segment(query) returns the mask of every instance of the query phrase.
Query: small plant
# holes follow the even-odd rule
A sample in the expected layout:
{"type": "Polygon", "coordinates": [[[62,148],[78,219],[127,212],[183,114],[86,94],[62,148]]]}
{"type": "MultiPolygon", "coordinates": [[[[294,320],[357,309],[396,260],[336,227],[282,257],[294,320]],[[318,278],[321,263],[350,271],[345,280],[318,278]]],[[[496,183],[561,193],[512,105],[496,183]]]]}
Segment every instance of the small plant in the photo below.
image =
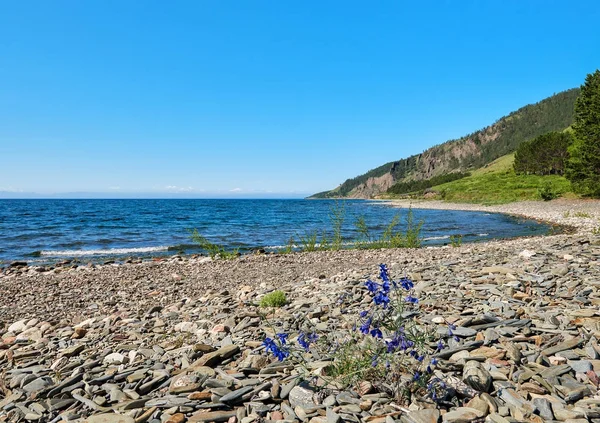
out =
{"type": "Polygon", "coordinates": [[[461,234],[457,234],[459,235],[451,235],[449,239],[452,247],[460,247],[462,244],[463,239],[463,235],[461,234]]]}
{"type": "MultiPolygon", "coordinates": [[[[391,279],[386,264],[380,264],[379,283],[368,279],[364,286],[364,293],[369,299],[369,306],[359,313],[354,325],[347,333],[341,332],[316,331],[310,319],[297,322],[298,334],[295,346],[289,333],[283,332],[279,333],[269,321],[272,333],[264,339],[263,345],[267,353],[271,354],[279,360],[293,363],[301,369],[307,369],[310,355],[322,361],[332,362],[320,376],[325,383],[336,387],[353,385],[361,381],[370,381],[391,387],[399,398],[409,399],[414,395],[436,401],[447,400],[452,391],[446,387],[445,382],[433,374],[438,361],[436,354],[446,347],[442,339],[435,339],[433,329],[413,320],[419,313],[419,301],[414,295],[414,284],[409,278],[403,277],[395,281],[391,279]]],[[[447,336],[457,339],[453,332],[457,327],[447,323],[447,336]]],[[[307,371],[306,378],[310,380],[315,376],[307,371]]]]}
{"type": "Polygon", "coordinates": [[[195,229],[194,229],[191,236],[192,241],[199,245],[199,247],[206,251],[212,259],[219,259],[230,260],[236,258],[240,255],[239,252],[239,248],[236,248],[232,251],[226,250],[224,246],[217,244],[211,243],[208,239],[203,236],[195,229]]]}
{"type": "Polygon", "coordinates": [[[277,252],[280,254],[289,254],[293,252],[294,250],[295,245],[295,241],[293,236],[291,236],[288,241],[284,248],[281,249],[277,252]]]}
{"type": "Polygon", "coordinates": [[[309,252],[317,251],[319,246],[318,239],[318,234],[316,230],[303,236],[301,234],[299,237],[300,247],[302,251],[309,252]]]}
{"type": "Polygon", "coordinates": [[[586,218],[590,218],[592,217],[589,213],[585,212],[577,212],[573,214],[575,217],[586,218]]]}
{"type": "Polygon", "coordinates": [[[362,216],[358,218],[355,223],[355,227],[359,235],[358,239],[354,243],[355,248],[364,249],[399,248],[419,248],[423,242],[420,233],[423,224],[423,220],[415,223],[412,209],[409,208],[406,220],[406,227],[405,232],[396,229],[401,222],[400,215],[395,215],[385,229],[379,238],[374,237],[371,235],[365,220],[362,216]]]}
{"type": "Polygon", "coordinates": [[[547,181],[538,189],[538,193],[541,199],[545,201],[550,201],[556,198],[558,198],[558,194],[554,188],[551,182],[547,181]]]}
{"type": "Polygon", "coordinates": [[[592,234],[596,235],[600,235],[600,226],[597,227],[592,229],[592,234]]]}
{"type": "Polygon", "coordinates": [[[283,291],[279,290],[274,291],[269,293],[264,296],[260,301],[260,307],[282,307],[287,303],[287,299],[286,295],[283,291]]]}
{"type": "Polygon", "coordinates": [[[570,211],[567,211],[563,213],[563,218],[569,218],[570,216],[570,211]]]}

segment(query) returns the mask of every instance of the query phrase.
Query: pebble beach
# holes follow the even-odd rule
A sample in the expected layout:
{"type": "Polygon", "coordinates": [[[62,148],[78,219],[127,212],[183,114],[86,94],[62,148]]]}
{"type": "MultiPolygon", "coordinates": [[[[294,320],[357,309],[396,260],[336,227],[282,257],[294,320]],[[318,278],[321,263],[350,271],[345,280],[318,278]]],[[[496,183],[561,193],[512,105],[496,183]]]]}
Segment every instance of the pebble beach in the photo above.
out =
{"type": "MultiPolygon", "coordinates": [[[[519,215],[570,228],[568,233],[452,246],[403,249],[245,255],[234,260],[221,261],[199,256],[179,256],[118,264],[75,264],[67,261],[50,266],[32,266],[17,262],[0,269],[0,421],[15,422],[164,423],[297,421],[314,423],[365,422],[381,423],[490,422],[600,422],[600,233],[600,201],[557,200],[550,202],[521,202],[496,207],[436,202],[393,202],[398,207],[474,210],[519,215]],[[366,382],[351,387],[313,386],[302,381],[299,368],[266,354],[261,342],[273,332],[269,324],[290,332],[297,331],[300,318],[307,318],[325,333],[347,332],[369,300],[364,281],[376,278],[379,263],[386,263],[393,278],[406,275],[414,282],[420,305],[414,320],[444,333],[446,321],[458,328],[440,354],[436,375],[452,384],[457,400],[444,408],[428,400],[401,401],[382,386],[366,382]],[[261,297],[277,289],[285,292],[289,303],[269,311],[258,307],[261,297]],[[270,324],[260,317],[267,313],[270,324]]],[[[317,379],[329,363],[316,360],[307,366],[317,379]]]]}

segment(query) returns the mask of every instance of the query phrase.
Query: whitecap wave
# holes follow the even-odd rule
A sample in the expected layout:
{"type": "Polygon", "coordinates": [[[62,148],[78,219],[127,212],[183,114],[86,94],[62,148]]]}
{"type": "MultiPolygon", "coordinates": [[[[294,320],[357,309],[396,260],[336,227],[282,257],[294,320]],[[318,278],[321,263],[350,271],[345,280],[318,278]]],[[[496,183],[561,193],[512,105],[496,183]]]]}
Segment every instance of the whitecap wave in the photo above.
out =
{"type": "Polygon", "coordinates": [[[55,250],[41,251],[39,255],[43,256],[60,257],[58,256],[79,257],[88,256],[111,255],[138,254],[168,251],[169,246],[160,246],[156,247],[123,248],[105,249],[83,250],[55,250]]]}
{"type": "Polygon", "coordinates": [[[489,234],[487,233],[481,233],[476,236],[483,237],[489,236],[489,234]]]}
{"type": "Polygon", "coordinates": [[[445,235],[443,236],[437,236],[427,237],[422,240],[428,241],[431,240],[438,240],[449,239],[450,237],[450,235],[445,235]]]}

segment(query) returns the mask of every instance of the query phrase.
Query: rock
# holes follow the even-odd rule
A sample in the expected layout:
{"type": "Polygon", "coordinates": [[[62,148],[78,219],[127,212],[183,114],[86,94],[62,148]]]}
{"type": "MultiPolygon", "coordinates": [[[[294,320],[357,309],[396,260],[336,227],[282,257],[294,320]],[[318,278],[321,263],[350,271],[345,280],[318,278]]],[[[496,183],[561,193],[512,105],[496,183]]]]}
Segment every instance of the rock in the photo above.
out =
{"type": "Polygon", "coordinates": [[[305,408],[313,408],[315,405],[313,398],[314,393],[313,391],[300,386],[294,386],[291,390],[288,397],[291,407],[295,409],[295,408],[299,406],[305,408]]]}
{"type": "Polygon", "coordinates": [[[470,423],[479,418],[485,416],[480,411],[472,408],[466,407],[460,407],[446,413],[442,416],[443,422],[448,423],[470,423]]]}
{"type": "Polygon", "coordinates": [[[254,390],[255,389],[251,386],[247,386],[249,387],[244,387],[231,392],[225,395],[220,398],[220,401],[224,403],[234,403],[241,399],[242,396],[254,390]]]}
{"type": "Polygon", "coordinates": [[[111,353],[106,356],[103,360],[103,364],[108,365],[118,365],[128,361],[128,357],[124,356],[123,354],[117,353],[111,353]]]}
{"type": "Polygon", "coordinates": [[[534,398],[532,402],[538,413],[543,419],[548,420],[553,420],[554,418],[550,402],[544,398],[534,398]]]}
{"type": "Polygon", "coordinates": [[[463,380],[466,384],[475,389],[481,392],[489,392],[491,388],[492,384],[492,378],[489,372],[485,369],[481,363],[474,361],[468,361],[465,365],[463,371],[463,380]]]}
{"type": "Polygon", "coordinates": [[[177,376],[172,379],[169,388],[169,393],[176,394],[196,391],[202,387],[202,382],[207,378],[200,378],[194,374],[182,374],[177,376]]]}
{"type": "Polygon", "coordinates": [[[593,370],[593,366],[591,362],[588,360],[572,360],[568,362],[568,364],[573,370],[574,371],[578,373],[585,373],[589,371],[593,370]]]}
{"type": "Polygon", "coordinates": [[[211,422],[223,422],[227,421],[232,418],[236,417],[236,411],[235,410],[231,411],[200,411],[193,414],[191,416],[187,421],[188,423],[211,422]]]}
{"type": "Polygon", "coordinates": [[[135,423],[135,419],[129,416],[113,413],[108,413],[106,414],[98,414],[88,417],[85,421],[88,423],[135,423]]]}
{"type": "Polygon", "coordinates": [[[439,420],[440,414],[439,410],[435,409],[425,409],[419,410],[412,411],[407,415],[402,417],[402,422],[409,423],[437,423],[439,420]]]}
{"type": "Polygon", "coordinates": [[[585,342],[585,338],[573,338],[573,339],[560,343],[555,346],[547,348],[542,351],[543,355],[550,356],[562,351],[569,350],[577,347],[585,342]]]}

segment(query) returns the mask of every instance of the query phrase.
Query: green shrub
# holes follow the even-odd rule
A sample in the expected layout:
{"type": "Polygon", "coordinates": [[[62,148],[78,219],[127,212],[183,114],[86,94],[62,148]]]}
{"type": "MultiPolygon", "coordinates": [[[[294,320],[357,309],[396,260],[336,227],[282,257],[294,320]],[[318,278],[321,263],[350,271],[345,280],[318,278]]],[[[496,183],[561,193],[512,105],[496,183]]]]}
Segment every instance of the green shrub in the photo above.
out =
{"type": "Polygon", "coordinates": [[[555,189],[554,188],[551,182],[547,181],[539,188],[538,193],[541,199],[545,201],[549,201],[554,199],[558,197],[559,196],[555,189]]]}
{"type": "Polygon", "coordinates": [[[282,290],[277,290],[269,293],[264,296],[260,301],[260,307],[280,307],[284,306],[287,302],[286,294],[282,290]]]}

